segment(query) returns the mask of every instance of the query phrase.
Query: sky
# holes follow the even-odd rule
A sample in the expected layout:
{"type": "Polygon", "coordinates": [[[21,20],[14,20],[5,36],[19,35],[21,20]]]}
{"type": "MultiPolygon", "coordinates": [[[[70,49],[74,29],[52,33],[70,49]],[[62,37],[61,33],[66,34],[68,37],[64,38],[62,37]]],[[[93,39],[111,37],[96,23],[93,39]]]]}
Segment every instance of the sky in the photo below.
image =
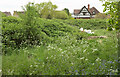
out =
{"type": "Polygon", "coordinates": [[[88,4],[90,4],[90,8],[94,7],[100,11],[102,14],[104,7],[102,5],[103,3],[101,1],[97,0],[1,0],[0,3],[0,11],[5,12],[5,11],[10,12],[13,14],[13,11],[22,11],[22,6],[26,5],[28,2],[33,2],[38,3],[51,1],[52,3],[57,5],[59,7],[55,10],[63,10],[64,8],[68,8],[71,14],[72,12],[73,14],[73,10],[76,9],[80,9],[84,6],[86,6],[87,8],[88,4]]]}

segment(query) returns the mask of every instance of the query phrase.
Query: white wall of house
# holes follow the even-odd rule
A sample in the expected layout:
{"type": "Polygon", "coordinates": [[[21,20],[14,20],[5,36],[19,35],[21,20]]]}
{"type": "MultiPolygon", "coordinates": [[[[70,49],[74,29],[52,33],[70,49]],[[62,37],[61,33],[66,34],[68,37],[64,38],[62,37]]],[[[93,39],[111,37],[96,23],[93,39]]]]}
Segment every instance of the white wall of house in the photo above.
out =
{"type": "Polygon", "coordinates": [[[85,8],[83,8],[81,12],[79,13],[81,14],[76,15],[72,14],[72,17],[75,18],[80,18],[91,17],[91,16],[87,9],[85,8]]]}
{"type": "Polygon", "coordinates": [[[87,17],[92,17],[89,15],[72,15],[73,18],[77,18],[82,17],[82,18],[87,17]]]}

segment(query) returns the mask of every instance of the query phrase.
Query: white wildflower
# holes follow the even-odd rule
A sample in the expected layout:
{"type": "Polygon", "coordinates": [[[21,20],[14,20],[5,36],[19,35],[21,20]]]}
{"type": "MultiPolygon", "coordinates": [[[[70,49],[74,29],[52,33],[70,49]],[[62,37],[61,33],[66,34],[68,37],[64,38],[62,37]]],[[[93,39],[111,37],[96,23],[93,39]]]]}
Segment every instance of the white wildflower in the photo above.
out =
{"type": "Polygon", "coordinates": [[[48,58],[49,57],[45,58],[48,59],[48,58]]]}
{"type": "Polygon", "coordinates": [[[101,59],[99,57],[95,60],[97,61],[101,61],[101,59]]]}
{"type": "Polygon", "coordinates": [[[112,69],[109,69],[109,71],[112,71],[112,69]]]}
{"type": "Polygon", "coordinates": [[[80,31],[84,31],[83,28],[80,28],[80,31]]]}
{"type": "Polygon", "coordinates": [[[82,52],[84,53],[86,50],[86,49],[82,52]]]}
{"type": "Polygon", "coordinates": [[[73,65],[75,63],[70,63],[73,65]]]}
{"type": "Polygon", "coordinates": [[[81,60],[85,58],[83,57],[79,59],[81,59],[81,60]]]}
{"type": "Polygon", "coordinates": [[[93,49],[92,53],[93,53],[99,49],[93,49]]]}
{"type": "Polygon", "coordinates": [[[29,74],[32,75],[32,73],[29,74]]]}
{"type": "Polygon", "coordinates": [[[29,66],[32,67],[32,65],[29,66]]]}
{"type": "Polygon", "coordinates": [[[85,29],[84,31],[89,34],[93,34],[95,33],[90,30],[85,29]]]}
{"type": "Polygon", "coordinates": [[[115,28],[112,28],[112,30],[115,30],[115,28]]]}
{"type": "Polygon", "coordinates": [[[61,47],[60,49],[59,47],[59,51],[62,51],[61,47]]]}
{"type": "Polygon", "coordinates": [[[53,56],[52,54],[51,59],[53,56]]]}

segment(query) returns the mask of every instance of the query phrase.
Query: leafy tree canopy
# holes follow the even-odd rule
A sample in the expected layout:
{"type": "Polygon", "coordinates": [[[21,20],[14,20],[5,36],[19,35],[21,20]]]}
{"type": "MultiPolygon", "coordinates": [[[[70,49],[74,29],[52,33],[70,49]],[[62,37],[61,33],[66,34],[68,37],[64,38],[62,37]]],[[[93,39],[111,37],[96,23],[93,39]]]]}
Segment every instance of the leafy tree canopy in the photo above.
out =
{"type": "Polygon", "coordinates": [[[53,18],[54,12],[57,7],[57,6],[52,4],[52,2],[48,1],[50,2],[45,2],[38,4],[35,5],[36,8],[39,13],[40,17],[49,19],[53,18]]]}
{"type": "Polygon", "coordinates": [[[68,19],[69,17],[65,11],[55,11],[55,13],[54,18],[59,19],[68,19]]]}
{"type": "Polygon", "coordinates": [[[63,12],[64,10],[68,15],[69,17],[70,13],[68,8],[64,8],[63,12]]]}
{"type": "Polygon", "coordinates": [[[111,17],[110,18],[109,20],[108,18],[108,25],[109,25],[108,29],[111,29],[113,27],[118,30],[119,29],[120,29],[119,23],[117,22],[120,22],[120,7],[119,9],[120,5],[120,1],[118,0],[99,0],[106,3],[103,4],[104,8],[103,12],[106,12],[106,10],[108,15],[109,13],[111,17]]]}

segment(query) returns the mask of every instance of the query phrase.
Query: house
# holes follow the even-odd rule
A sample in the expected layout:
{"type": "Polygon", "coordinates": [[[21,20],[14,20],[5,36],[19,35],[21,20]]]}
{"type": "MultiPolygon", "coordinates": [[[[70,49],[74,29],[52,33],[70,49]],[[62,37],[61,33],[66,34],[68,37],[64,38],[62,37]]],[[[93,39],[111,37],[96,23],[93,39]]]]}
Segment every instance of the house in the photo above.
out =
{"type": "Polygon", "coordinates": [[[3,13],[7,16],[11,16],[11,13],[9,12],[1,12],[3,13]]]}
{"type": "Polygon", "coordinates": [[[24,11],[14,11],[13,16],[18,17],[19,17],[19,14],[24,14],[24,11]]]}
{"type": "Polygon", "coordinates": [[[80,9],[74,9],[74,13],[72,15],[73,18],[78,19],[87,19],[94,18],[96,14],[101,13],[94,7],[90,8],[90,5],[88,3],[88,8],[85,7],[87,6],[85,6],[80,9]]]}

